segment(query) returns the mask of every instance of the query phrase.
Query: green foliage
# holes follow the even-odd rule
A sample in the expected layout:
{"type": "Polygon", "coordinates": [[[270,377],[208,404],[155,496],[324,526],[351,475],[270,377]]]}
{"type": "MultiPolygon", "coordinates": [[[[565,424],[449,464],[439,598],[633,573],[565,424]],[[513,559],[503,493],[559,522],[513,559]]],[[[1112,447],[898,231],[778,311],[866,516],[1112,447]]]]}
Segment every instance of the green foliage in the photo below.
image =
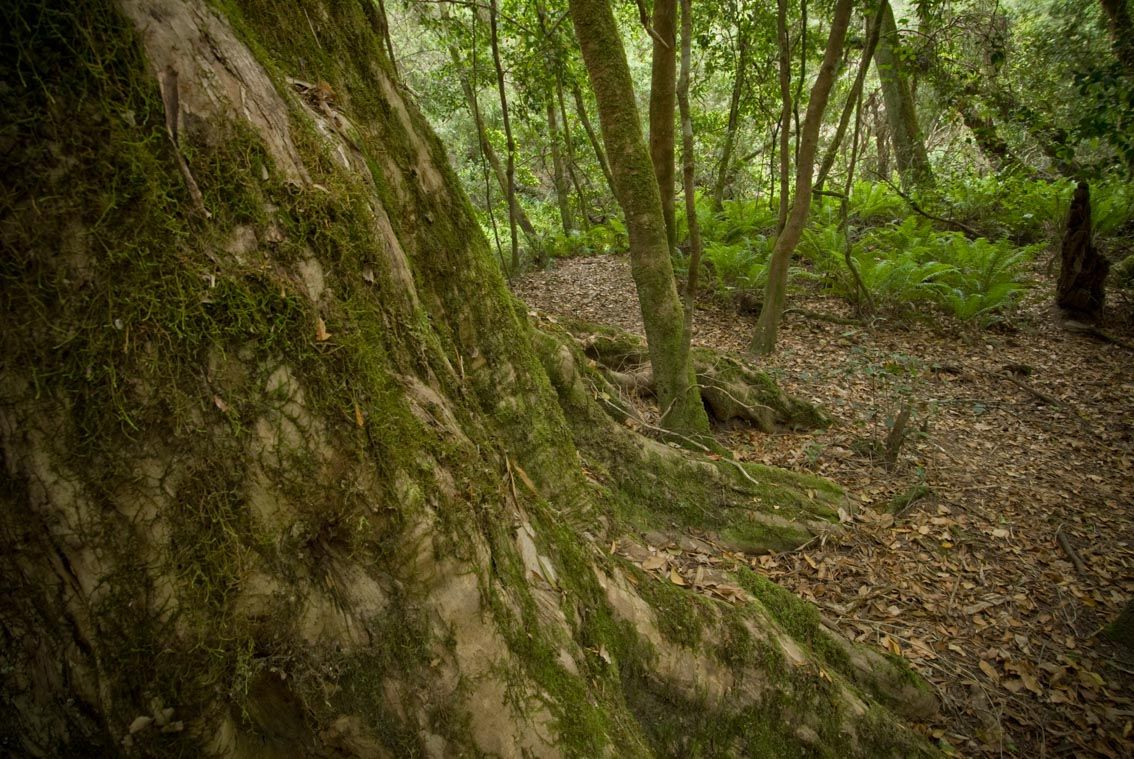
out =
{"type": "Polygon", "coordinates": [[[602,224],[594,226],[584,232],[574,232],[570,234],[559,233],[546,239],[543,246],[547,254],[553,258],[560,258],[621,253],[627,250],[629,242],[626,228],[620,218],[611,218],[602,224]]]}
{"type": "MultiPolygon", "coordinates": [[[[916,304],[930,304],[948,312],[960,320],[989,324],[1027,287],[1022,278],[1022,269],[1038,250],[1037,246],[1018,248],[1005,241],[991,242],[983,238],[970,240],[958,233],[936,231],[926,220],[909,216],[900,224],[868,230],[859,240],[852,242],[851,252],[864,284],[877,303],[889,308],[907,308],[916,304]]],[[[858,295],[844,260],[845,238],[835,225],[808,230],[800,250],[811,259],[816,269],[826,275],[826,281],[833,291],[854,300],[858,295]]]]}

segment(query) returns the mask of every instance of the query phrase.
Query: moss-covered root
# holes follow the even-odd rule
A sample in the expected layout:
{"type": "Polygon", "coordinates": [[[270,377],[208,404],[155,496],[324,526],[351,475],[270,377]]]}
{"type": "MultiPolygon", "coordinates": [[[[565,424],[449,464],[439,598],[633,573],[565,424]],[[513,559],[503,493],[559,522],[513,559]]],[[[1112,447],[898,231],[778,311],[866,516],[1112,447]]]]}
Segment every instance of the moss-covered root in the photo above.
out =
{"type": "Polygon", "coordinates": [[[851,508],[837,485],[820,478],[756,464],[738,462],[715,454],[703,454],[662,444],[613,421],[604,410],[614,402],[605,392],[603,376],[589,364],[576,343],[562,330],[547,329],[536,332],[536,347],[574,434],[574,441],[593,478],[605,485],[612,508],[630,526],[640,529],[675,526],[709,531],[740,550],[756,552],[792,549],[822,533],[838,530],[839,510],[851,508]]]}
{"type": "Polygon", "coordinates": [[[817,628],[782,623],[779,614],[784,610],[751,597],[734,605],[708,599],[636,570],[615,568],[599,575],[599,584],[616,619],[628,623],[654,653],[645,672],[639,672],[613,656],[612,665],[622,668],[628,706],[644,730],[656,755],[752,757],[818,756],[823,757],[934,756],[933,748],[894,718],[893,714],[871,703],[876,691],[859,683],[853,663],[869,657],[848,643],[846,651],[818,637],[817,628]]]}
{"type": "Polygon", "coordinates": [[[927,720],[937,713],[940,707],[939,700],[928,684],[900,658],[884,655],[872,649],[856,646],[835,630],[834,626],[825,621],[816,607],[762,576],[743,567],[737,571],[740,585],[770,614],[782,630],[813,653],[821,662],[903,717],[914,720],[927,720]]]}
{"type": "MultiPolygon", "coordinates": [[[[821,428],[830,423],[829,417],[813,404],[789,395],[779,388],[774,379],[739,358],[708,348],[693,348],[691,358],[703,400],[713,420],[720,422],[739,420],[750,424],[767,433],[782,428],[797,430],[821,428]]],[[[609,327],[568,320],[563,326],[580,344],[588,357],[595,361],[608,381],[623,391],[635,393],[653,393],[653,378],[648,366],[648,355],[643,341],[635,335],[609,327]]]]}

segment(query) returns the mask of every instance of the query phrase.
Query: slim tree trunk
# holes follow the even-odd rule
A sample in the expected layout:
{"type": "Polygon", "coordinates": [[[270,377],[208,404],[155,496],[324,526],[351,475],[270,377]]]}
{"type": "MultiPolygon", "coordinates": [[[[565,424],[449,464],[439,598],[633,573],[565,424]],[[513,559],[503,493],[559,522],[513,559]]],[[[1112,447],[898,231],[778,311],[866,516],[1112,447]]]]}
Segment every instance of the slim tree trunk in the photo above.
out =
{"type": "Polygon", "coordinates": [[[787,222],[777,238],[769,266],[769,277],[763,305],[751,345],[753,352],[766,355],[774,350],[779,322],[783,311],[789,262],[802,233],[809,209],[818,133],[832,85],[849,23],[853,0],[838,0],[822,63],[811,91],[806,113],[801,130],[800,153],[796,171],[796,185],[795,196],[787,222]]]}
{"type": "MultiPolygon", "coordinates": [[[[459,78],[464,95],[477,132],[478,143],[482,154],[489,165],[503,193],[512,207],[511,212],[515,215],[518,224],[528,241],[529,245],[536,245],[537,237],[533,224],[518,202],[514,193],[510,197],[507,192],[508,184],[507,175],[504,167],[489,139],[473,86],[463,72],[459,78]]],[[[459,73],[465,70],[460,54],[455,46],[449,45],[450,56],[459,73]]]]}
{"type": "Polygon", "coordinates": [[[515,191],[515,145],[511,128],[503,68],[499,51],[497,12],[497,0],[491,0],[489,8],[492,53],[501,108],[507,148],[506,177],[506,189],[508,201],[511,244],[511,273],[515,274],[520,266],[519,255],[515,191]]]}
{"type": "Polygon", "coordinates": [[[800,63],[800,70],[792,105],[793,111],[795,139],[793,157],[798,163],[800,144],[800,122],[799,105],[802,99],[802,93],[806,76],[808,25],[807,0],[800,0],[800,7],[801,19],[799,45],[800,63]]]}
{"type": "Polygon", "coordinates": [[[563,232],[568,235],[573,231],[574,227],[570,205],[569,191],[563,158],[560,148],[560,133],[557,109],[554,99],[548,94],[546,101],[546,109],[552,165],[552,176],[563,232]]]}
{"type": "Polygon", "coordinates": [[[876,92],[871,95],[868,103],[871,113],[871,121],[873,125],[876,147],[876,170],[879,175],[889,178],[891,174],[889,128],[883,112],[880,110],[876,92]]]}
{"type": "Polygon", "coordinates": [[[599,109],[600,123],[615,182],[616,194],[625,216],[630,242],[631,267],[639,298],[664,427],[675,432],[700,434],[708,430],[708,421],[683,339],[684,323],[683,310],[676,290],[658,185],[640,125],[631,76],[618,30],[607,0],[570,0],[570,11],[599,109]]]}
{"type": "Polygon", "coordinates": [[[686,350],[690,348],[697,286],[702,248],[698,221],[696,213],[694,139],[689,100],[692,24],[691,0],[681,0],[681,48],[680,71],[677,88],[677,97],[679,106],[682,138],[683,181],[687,222],[689,233],[689,263],[684,302],[684,341],[686,350]]]}
{"type": "Polygon", "coordinates": [[[617,198],[614,179],[610,167],[600,140],[589,117],[581,88],[576,82],[572,82],[571,88],[577,114],[595,154],[596,160],[606,180],[607,186],[613,197],[617,198]]]}
{"type": "Polygon", "coordinates": [[[653,41],[650,100],[649,105],[649,150],[659,188],[669,250],[673,251],[676,247],[675,202],[675,141],[674,124],[675,120],[676,66],[676,0],[655,0],[652,19],[653,41]]]}
{"type": "Polygon", "coordinates": [[[835,158],[850,122],[851,115],[860,111],[862,89],[878,40],[881,23],[881,14],[876,12],[868,25],[867,34],[859,67],[845,104],[835,133],[828,147],[815,182],[815,187],[821,190],[833,165],[835,158]]]}
{"type": "Polygon", "coordinates": [[[560,116],[562,120],[565,152],[565,161],[567,172],[577,195],[579,212],[577,219],[584,230],[589,229],[590,225],[588,217],[589,202],[585,191],[578,175],[573,135],[564,96],[562,82],[562,71],[557,71],[555,93],[560,116]]]}
{"type": "Polygon", "coordinates": [[[779,47],[779,81],[782,103],[779,140],[779,206],[777,226],[777,236],[781,234],[787,221],[790,200],[789,193],[791,158],[789,151],[790,145],[790,128],[792,113],[790,42],[787,27],[787,0],[777,0],[777,35],[779,47]]]}
{"type": "Polygon", "coordinates": [[[743,22],[739,23],[738,36],[738,52],[737,63],[730,100],[728,124],[713,189],[712,204],[714,210],[719,211],[722,207],[724,191],[731,176],[732,155],[739,126],[740,101],[743,91],[748,64],[748,56],[750,45],[750,25],[743,22]]]}
{"type": "Polygon", "coordinates": [[[882,88],[886,114],[895,148],[895,152],[903,187],[932,184],[933,178],[922,134],[919,126],[913,97],[898,54],[899,41],[892,7],[887,0],[883,0],[880,10],[882,17],[882,27],[875,53],[875,62],[882,88]]]}

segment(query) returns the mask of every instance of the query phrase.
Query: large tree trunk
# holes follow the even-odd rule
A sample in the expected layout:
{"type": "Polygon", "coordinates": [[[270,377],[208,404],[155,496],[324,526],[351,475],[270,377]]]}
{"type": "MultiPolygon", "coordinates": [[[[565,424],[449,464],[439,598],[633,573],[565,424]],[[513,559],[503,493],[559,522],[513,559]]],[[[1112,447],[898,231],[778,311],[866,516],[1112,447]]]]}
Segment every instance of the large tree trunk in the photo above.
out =
{"type": "Polygon", "coordinates": [[[769,354],[774,350],[778,329],[784,306],[790,259],[800,239],[809,213],[819,129],[824,114],[848,27],[852,8],[852,0],[837,0],[824,56],[811,91],[801,131],[799,157],[796,169],[795,195],[786,222],[777,237],[771,254],[765,297],[751,343],[751,350],[757,354],[769,354]]]}
{"type": "Polygon", "coordinates": [[[882,26],[875,54],[876,66],[883,93],[886,114],[894,146],[898,169],[904,187],[933,183],[933,178],[922,133],[919,126],[915,103],[898,54],[900,43],[892,7],[889,2],[884,0],[879,11],[882,15],[882,26]]]}
{"type": "Polygon", "coordinates": [[[631,268],[637,290],[657,386],[663,426],[674,432],[700,434],[707,430],[708,423],[683,339],[683,311],[676,289],[657,179],[642,135],[631,77],[622,42],[607,0],[571,0],[570,10],[599,110],[600,126],[615,182],[616,195],[625,215],[630,244],[631,268]]]}
{"type": "Polygon", "coordinates": [[[236,1],[219,8],[199,0],[93,0],[83,6],[51,1],[0,6],[0,105],[6,149],[0,153],[0,316],[0,566],[6,589],[0,600],[0,747],[18,756],[398,757],[403,756],[675,756],[719,748],[739,754],[928,755],[930,748],[876,702],[931,705],[910,674],[875,652],[850,647],[805,604],[748,572],[716,588],[677,585],[634,564],[646,551],[620,524],[627,504],[647,515],[680,504],[755,548],[798,545],[836,517],[842,495],[829,482],[678,452],[609,422],[590,393],[589,367],[569,340],[532,328],[511,298],[442,148],[392,75],[373,3],[236,1]],[[808,626],[798,641],[773,621],[771,607],[808,626]]]}
{"type": "Polygon", "coordinates": [[[654,0],[652,23],[652,41],[651,86],[649,104],[649,151],[659,189],[668,246],[671,251],[676,250],[675,193],[675,127],[676,67],[676,0],[654,0]]]}

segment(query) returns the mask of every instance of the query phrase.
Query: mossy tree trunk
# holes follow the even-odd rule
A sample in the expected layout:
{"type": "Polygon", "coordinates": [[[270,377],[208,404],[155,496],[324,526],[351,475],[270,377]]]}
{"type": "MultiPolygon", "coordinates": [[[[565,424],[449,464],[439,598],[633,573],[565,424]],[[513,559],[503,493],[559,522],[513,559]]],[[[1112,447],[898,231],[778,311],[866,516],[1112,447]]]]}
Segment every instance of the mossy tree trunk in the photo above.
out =
{"type": "Polygon", "coordinates": [[[932,184],[933,177],[922,133],[919,124],[915,104],[900,56],[900,41],[892,7],[887,0],[883,0],[880,10],[882,17],[881,35],[875,51],[875,63],[881,85],[889,129],[894,145],[899,174],[904,187],[932,184]]]}
{"type": "Polygon", "coordinates": [[[742,755],[928,756],[929,748],[879,703],[932,705],[911,674],[877,654],[851,647],[822,624],[815,609],[744,570],[731,603],[663,581],[608,550],[656,510],[674,510],[664,524],[705,522],[752,548],[793,547],[830,526],[847,502],[829,481],[678,452],[609,421],[589,391],[589,368],[569,342],[533,328],[507,289],[442,147],[391,72],[381,16],[371,2],[235,0],[219,9],[200,0],[95,0],[85,5],[47,0],[0,6],[0,81],[24,83],[0,91],[6,149],[0,155],[0,315],[0,566],[6,589],[0,600],[0,747],[20,756],[382,757],[387,756],[655,756],[723,747],[742,755]]]}
{"type": "Polygon", "coordinates": [[[652,31],[651,87],[649,102],[649,151],[659,189],[668,247],[671,252],[676,249],[675,194],[675,115],[676,81],[676,0],[654,0],[651,25],[652,31]]]}
{"type": "Polygon", "coordinates": [[[623,46],[607,0],[572,0],[569,7],[598,106],[601,129],[616,188],[616,196],[625,215],[630,241],[631,268],[640,303],[662,414],[664,428],[683,434],[703,434],[709,426],[683,339],[684,321],[682,306],[677,294],[657,179],[642,135],[632,82],[623,46]]]}
{"type": "Polygon", "coordinates": [[[809,213],[819,129],[824,114],[848,27],[852,8],[852,0],[837,0],[823,59],[811,90],[800,136],[799,158],[796,167],[795,193],[786,222],[776,239],[771,256],[764,300],[751,343],[751,350],[757,354],[769,354],[774,350],[778,329],[784,306],[790,259],[800,239],[809,213]]]}

